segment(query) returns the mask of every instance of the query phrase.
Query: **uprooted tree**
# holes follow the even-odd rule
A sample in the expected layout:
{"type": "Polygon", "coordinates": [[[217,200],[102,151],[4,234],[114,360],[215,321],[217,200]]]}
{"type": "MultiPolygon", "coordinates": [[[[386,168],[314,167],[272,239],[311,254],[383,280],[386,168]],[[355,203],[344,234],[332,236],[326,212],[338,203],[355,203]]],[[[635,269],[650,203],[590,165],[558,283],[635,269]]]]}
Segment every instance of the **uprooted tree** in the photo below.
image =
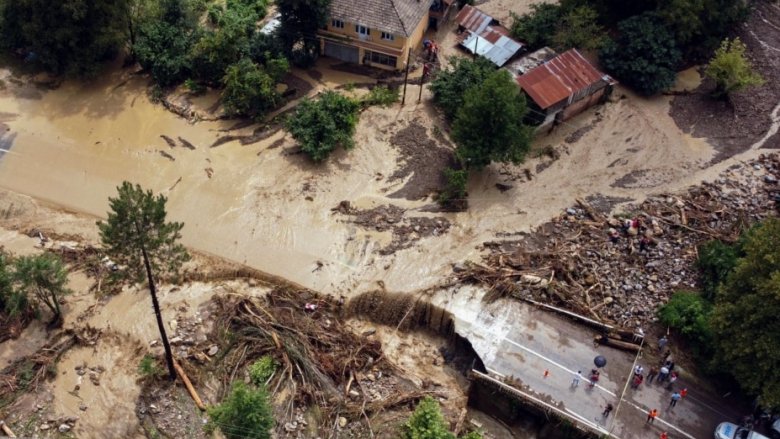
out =
{"type": "Polygon", "coordinates": [[[179,244],[183,223],[166,222],[166,198],[161,195],[155,197],[151,191],[144,191],[139,184],[135,186],[125,181],[118,189],[118,198],[109,198],[110,209],[106,222],[97,221],[102,242],[106,252],[119,266],[124,267],[123,274],[132,281],[141,282],[145,279],[148,283],[160,333],[165,350],[171,380],[176,377],[171,349],[167,337],[156,293],[154,277],[175,278],[181,265],[189,259],[189,255],[183,245],[179,244]]]}
{"type": "Polygon", "coordinates": [[[73,292],[67,288],[68,280],[68,272],[59,256],[48,253],[36,255],[19,257],[14,262],[14,269],[10,276],[16,287],[16,302],[18,306],[20,300],[26,301],[30,297],[49,308],[54,315],[53,322],[60,322],[61,316],[59,298],[73,292]],[[23,300],[20,295],[27,297],[23,300]]]}

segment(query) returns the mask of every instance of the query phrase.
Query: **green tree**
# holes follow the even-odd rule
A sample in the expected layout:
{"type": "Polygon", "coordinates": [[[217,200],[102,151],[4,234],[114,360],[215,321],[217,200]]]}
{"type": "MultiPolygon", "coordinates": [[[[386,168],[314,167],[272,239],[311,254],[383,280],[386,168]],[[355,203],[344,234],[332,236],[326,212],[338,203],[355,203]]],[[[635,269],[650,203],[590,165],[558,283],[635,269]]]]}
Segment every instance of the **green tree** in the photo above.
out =
{"type": "Polygon", "coordinates": [[[655,0],[657,4],[656,13],[673,35],[682,48],[687,58],[700,59],[718,46],[721,40],[733,30],[737,24],[747,19],[749,9],[743,0],[655,0]]]}
{"type": "Polygon", "coordinates": [[[194,48],[193,71],[202,79],[209,81],[220,81],[224,76],[229,65],[237,62],[250,53],[251,47],[251,42],[256,30],[258,17],[252,9],[237,3],[232,7],[227,8],[217,17],[217,30],[205,32],[194,48]]]}
{"type": "Polygon", "coordinates": [[[599,57],[606,70],[625,83],[632,86],[640,93],[646,95],[652,95],[662,89],[670,87],[674,83],[676,76],[676,68],[681,60],[681,54],[674,39],[661,22],[650,12],[624,20],[618,24],[620,35],[616,41],[609,38],[600,50],[599,57]]]}
{"type": "Polygon", "coordinates": [[[403,424],[401,438],[404,439],[455,439],[455,435],[449,431],[447,423],[440,411],[439,405],[431,396],[427,396],[421,400],[409,420],[403,424]]]}
{"type": "Polygon", "coordinates": [[[172,355],[156,294],[154,275],[165,277],[176,277],[182,264],[190,259],[186,249],[178,243],[184,223],[166,222],[166,198],[161,195],[155,197],[151,191],[145,191],[138,185],[134,186],[128,182],[124,182],[118,189],[118,198],[109,198],[110,209],[106,223],[98,220],[97,224],[104,250],[116,263],[124,268],[124,272],[132,281],[139,282],[145,278],[149,287],[160,333],[165,350],[171,380],[176,378],[172,355]]]}
{"type": "Polygon", "coordinates": [[[598,22],[598,15],[595,9],[589,6],[580,6],[565,13],[563,16],[556,32],[552,38],[556,50],[565,51],[572,48],[576,48],[584,50],[592,50],[600,48],[604,41],[606,34],[603,28],[598,22]]]}
{"type": "Polygon", "coordinates": [[[472,87],[480,85],[496,70],[495,64],[483,57],[478,57],[473,60],[463,57],[454,57],[449,57],[449,67],[439,72],[429,86],[433,94],[434,103],[445,115],[448,119],[452,120],[456,117],[458,109],[463,106],[465,92],[472,87]]]}
{"type": "Polygon", "coordinates": [[[743,249],[745,254],[720,290],[714,307],[711,327],[715,338],[715,365],[721,370],[730,372],[746,391],[760,396],[765,406],[776,407],[780,405],[780,321],[777,317],[780,312],[780,219],[769,218],[746,232],[743,249]]]}
{"type": "Polygon", "coordinates": [[[307,68],[313,65],[318,56],[320,48],[320,40],[317,36],[318,30],[327,24],[332,0],[276,0],[275,4],[279,13],[281,14],[278,35],[287,58],[297,65],[307,68]]]}
{"type": "Polygon", "coordinates": [[[158,83],[162,86],[169,86],[180,82],[190,76],[192,64],[192,53],[193,47],[198,38],[198,28],[194,13],[191,9],[189,3],[182,0],[162,0],[160,4],[160,15],[154,19],[143,22],[139,27],[137,40],[133,47],[133,51],[139,64],[150,72],[158,83]]]}
{"type": "Polygon", "coordinates": [[[657,314],[663,324],[679,331],[688,340],[691,351],[701,364],[707,364],[711,358],[713,349],[712,333],[709,326],[712,312],[712,304],[698,293],[680,291],[674,293],[671,300],[658,308],[657,314]]]}
{"type": "Polygon", "coordinates": [[[552,46],[554,41],[553,39],[558,31],[562,21],[563,11],[559,5],[552,3],[535,3],[530,5],[532,12],[519,15],[512,12],[513,22],[510,28],[510,33],[512,37],[527,44],[530,50],[536,50],[545,46],[552,46]]]}
{"type": "Polygon", "coordinates": [[[207,409],[207,413],[212,420],[204,428],[211,433],[218,427],[227,439],[270,439],[272,436],[270,431],[274,424],[269,396],[264,386],[259,386],[255,389],[249,388],[239,381],[235,386],[229,396],[223,400],[219,406],[207,409]]]}
{"type": "MultiPolygon", "coordinates": [[[[7,256],[3,253],[0,253],[0,310],[4,311],[11,318],[15,317],[24,311],[28,308],[29,302],[26,294],[14,288],[13,273],[9,268],[10,266],[6,260],[7,256]]],[[[0,341],[4,338],[0,336],[0,341]]]]}
{"type": "Polygon", "coordinates": [[[235,114],[252,114],[273,108],[280,103],[281,97],[276,89],[276,84],[289,68],[287,62],[284,58],[268,61],[274,68],[266,69],[244,57],[241,61],[228,67],[221,83],[225,86],[222,96],[222,101],[228,113],[235,114]]]}
{"type": "Polygon", "coordinates": [[[467,195],[466,189],[468,178],[468,170],[456,170],[445,167],[444,172],[446,183],[444,188],[435,200],[444,207],[458,211],[466,211],[468,204],[466,199],[467,195]]]}
{"type": "Polygon", "coordinates": [[[287,129],[300,144],[302,150],[317,162],[325,161],[335,149],[340,146],[346,150],[354,148],[353,136],[358,119],[358,112],[361,104],[334,91],[329,90],[322,93],[317,100],[305,99],[298,105],[295,114],[287,121],[287,129]]]}
{"type": "Polygon", "coordinates": [[[482,85],[468,89],[465,95],[464,103],[453,123],[451,136],[456,144],[456,155],[466,168],[479,170],[494,161],[504,163],[510,162],[516,164],[522,163],[530,147],[533,130],[522,122],[528,110],[525,98],[509,72],[505,70],[498,70],[488,77],[482,85]]]}
{"type": "Polygon", "coordinates": [[[727,38],[715,52],[715,56],[710,62],[706,69],[705,74],[716,82],[716,87],[714,94],[715,96],[728,98],[730,93],[742,90],[750,86],[759,85],[764,83],[763,78],[757,73],[753,71],[753,63],[745,56],[746,46],[736,37],[732,42],[727,38]]]}
{"type": "Polygon", "coordinates": [[[28,47],[34,55],[34,61],[53,73],[79,77],[96,77],[102,70],[103,62],[114,58],[125,43],[127,30],[126,21],[129,14],[129,0],[1,0],[0,5],[0,32],[7,47],[28,47]]]}
{"type": "Polygon", "coordinates": [[[18,257],[14,262],[14,270],[12,274],[12,278],[19,292],[29,297],[33,297],[42,304],[47,306],[54,315],[53,321],[59,321],[62,317],[58,298],[73,293],[67,288],[68,280],[68,271],[59,257],[50,253],[44,253],[39,255],[18,257]]]}
{"type": "Polygon", "coordinates": [[[728,276],[735,268],[739,257],[743,256],[740,242],[731,245],[725,244],[718,240],[712,240],[699,246],[697,250],[698,258],[695,264],[695,268],[699,269],[702,295],[709,302],[714,303],[718,289],[721,284],[725,282],[728,276]]]}

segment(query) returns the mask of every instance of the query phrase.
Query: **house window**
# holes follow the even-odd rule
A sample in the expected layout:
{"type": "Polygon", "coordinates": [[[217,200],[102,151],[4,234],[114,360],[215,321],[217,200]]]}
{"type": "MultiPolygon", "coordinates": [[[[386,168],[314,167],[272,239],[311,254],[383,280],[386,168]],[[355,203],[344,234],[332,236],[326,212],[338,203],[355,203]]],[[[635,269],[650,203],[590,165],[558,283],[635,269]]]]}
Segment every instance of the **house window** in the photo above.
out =
{"type": "Polygon", "coordinates": [[[383,40],[390,41],[394,41],[394,35],[389,33],[383,32],[381,34],[381,39],[383,40]]]}
{"type": "Polygon", "coordinates": [[[364,54],[364,63],[380,64],[395,68],[397,65],[397,57],[390,56],[382,53],[377,52],[365,51],[364,54]]]}
{"type": "Polygon", "coordinates": [[[335,20],[334,18],[331,22],[331,27],[339,29],[344,29],[344,22],[340,20],[335,20]]]}
{"type": "Polygon", "coordinates": [[[360,35],[366,36],[370,35],[370,30],[368,27],[359,25],[356,25],[356,33],[358,33],[360,35]]]}

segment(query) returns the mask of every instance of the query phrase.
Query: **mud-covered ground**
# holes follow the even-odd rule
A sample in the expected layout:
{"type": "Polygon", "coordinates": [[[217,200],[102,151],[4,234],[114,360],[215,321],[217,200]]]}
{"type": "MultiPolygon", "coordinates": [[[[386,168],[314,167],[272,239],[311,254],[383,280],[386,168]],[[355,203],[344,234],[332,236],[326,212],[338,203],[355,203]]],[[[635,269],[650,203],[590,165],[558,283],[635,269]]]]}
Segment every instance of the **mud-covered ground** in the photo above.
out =
{"type": "Polygon", "coordinates": [[[748,47],[748,56],[754,64],[756,70],[766,82],[762,85],[732,94],[730,101],[714,99],[710,94],[715,86],[713,80],[707,79],[690,94],[678,96],[672,101],[671,114],[678,126],[685,132],[697,137],[704,137],[718,151],[711,161],[718,162],[745,151],[758,142],[763,143],[758,147],[776,149],[780,148],[780,135],[777,128],[780,123],[780,31],[780,8],[776,1],[760,0],[755,2],[750,20],[746,26],[742,26],[736,31],[739,38],[748,47]]]}

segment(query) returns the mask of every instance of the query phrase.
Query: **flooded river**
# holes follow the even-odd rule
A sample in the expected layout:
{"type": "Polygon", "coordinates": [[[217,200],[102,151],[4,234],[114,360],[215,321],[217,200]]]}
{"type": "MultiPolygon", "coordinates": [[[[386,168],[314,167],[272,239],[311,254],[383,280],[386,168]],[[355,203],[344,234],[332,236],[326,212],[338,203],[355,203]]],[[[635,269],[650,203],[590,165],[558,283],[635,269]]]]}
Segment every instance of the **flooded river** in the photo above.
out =
{"type": "MultiPolygon", "coordinates": [[[[184,244],[256,268],[318,290],[337,293],[373,288],[373,281],[382,280],[390,290],[412,291],[433,285],[450,271],[450,262],[478,258],[478,245],[503,234],[529,230],[572,204],[575,197],[597,193],[633,199],[694,183],[718,170],[701,170],[713,151],[704,141],[682,134],[668,115],[668,97],[648,101],[632,96],[590,111],[537,141],[537,146],[554,145],[562,158],[546,165],[543,159],[532,159],[523,167],[496,166],[472,175],[468,186],[471,209],[463,214],[444,214],[453,224],[445,236],[425,238],[411,248],[383,257],[372,251],[389,240],[385,234],[358,228],[330,210],[346,199],[364,209],[390,202],[410,210],[407,215],[431,215],[419,211],[432,200],[412,201],[385,198],[403,183],[389,183],[379,175],[390,175],[397,166],[398,152],[388,144],[389,136],[414,120],[429,126],[442,125],[425,92],[421,105],[414,99],[404,107],[372,108],[363,113],[355,137],[358,148],[348,153],[339,150],[328,164],[316,165],[297,152],[293,141],[281,130],[259,143],[243,146],[235,140],[213,148],[209,147],[237,121],[189,122],[150,102],[147,96],[148,77],[115,67],[94,84],[66,82],[52,91],[31,85],[11,85],[0,93],[0,120],[7,126],[0,153],[0,187],[98,218],[105,217],[109,198],[124,179],[168,196],[170,219],[184,222],[184,244]],[[573,132],[588,126],[576,141],[565,141],[573,132]],[[194,150],[182,147],[179,137],[195,146],[194,150]],[[495,183],[510,185],[511,189],[501,193],[495,183]],[[178,146],[171,148],[161,136],[172,138],[178,146]]],[[[373,81],[365,77],[331,70],[321,62],[316,73],[293,72],[313,86],[312,94],[322,87],[373,81]]],[[[255,125],[228,134],[251,134],[255,125]]],[[[420,88],[410,86],[409,95],[416,96],[420,88]]]]}

